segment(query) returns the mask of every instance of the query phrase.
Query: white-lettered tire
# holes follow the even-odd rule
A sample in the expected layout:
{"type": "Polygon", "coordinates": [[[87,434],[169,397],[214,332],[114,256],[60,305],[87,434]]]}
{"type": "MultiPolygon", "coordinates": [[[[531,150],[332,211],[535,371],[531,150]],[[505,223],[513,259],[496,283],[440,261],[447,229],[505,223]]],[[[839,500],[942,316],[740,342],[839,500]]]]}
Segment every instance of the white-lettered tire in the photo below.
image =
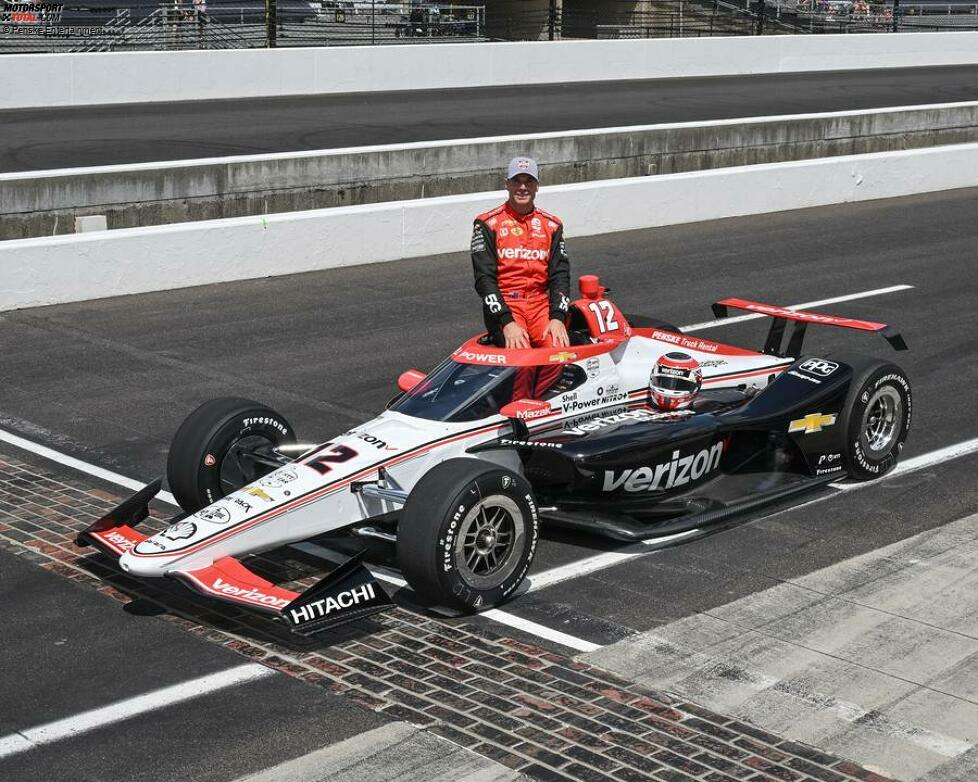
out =
{"type": "Polygon", "coordinates": [[[473,458],[458,458],[439,463],[418,481],[408,498],[398,524],[397,551],[401,569],[410,585],[423,601],[473,612],[498,605],[513,594],[526,575],[533,558],[539,537],[539,517],[532,489],[524,477],[505,468],[473,458]]]}
{"type": "Polygon", "coordinates": [[[185,512],[194,512],[271,471],[271,467],[248,457],[250,453],[296,442],[293,426],[283,416],[268,406],[244,398],[217,398],[204,403],[188,416],[178,429],[172,440],[167,463],[167,479],[171,491],[185,512]]]}
{"type": "Polygon", "coordinates": [[[857,355],[832,357],[850,365],[853,370],[853,379],[842,411],[841,432],[845,438],[842,453],[849,476],[857,480],[871,480],[882,476],[895,467],[907,437],[912,417],[912,395],[910,383],[905,373],[895,364],[857,355]]]}

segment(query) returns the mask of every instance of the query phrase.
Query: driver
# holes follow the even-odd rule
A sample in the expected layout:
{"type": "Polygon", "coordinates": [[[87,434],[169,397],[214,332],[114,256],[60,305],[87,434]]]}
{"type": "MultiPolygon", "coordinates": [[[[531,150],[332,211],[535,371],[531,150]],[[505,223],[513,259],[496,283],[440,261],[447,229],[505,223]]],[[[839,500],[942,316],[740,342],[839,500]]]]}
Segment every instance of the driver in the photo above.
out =
{"type": "Polygon", "coordinates": [[[471,250],[476,289],[483,301],[483,315],[490,336],[502,335],[506,348],[565,347],[570,345],[565,323],[569,307],[569,262],[564,248],[562,222],[556,217],[534,207],[534,203],[539,184],[537,163],[528,157],[516,157],[509,163],[505,185],[509,195],[506,203],[477,217],[474,222],[471,250]]]}
{"type": "Polygon", "coordinates": [[[702,374],[698,361],[688,354],[680,352],[670,352],[660,357],[653,366],[649,381],[649,391],[651,400],[654,405],[663,410],[671,411],[684,409],[690,405],[701,388],[702,374]]]}

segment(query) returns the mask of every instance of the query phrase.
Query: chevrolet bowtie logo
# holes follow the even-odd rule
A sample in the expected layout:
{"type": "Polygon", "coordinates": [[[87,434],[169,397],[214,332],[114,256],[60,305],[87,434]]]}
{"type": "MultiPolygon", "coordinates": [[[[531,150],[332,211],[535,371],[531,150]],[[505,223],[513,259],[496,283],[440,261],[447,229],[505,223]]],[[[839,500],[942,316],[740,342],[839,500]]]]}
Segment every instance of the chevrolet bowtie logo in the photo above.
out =
{"type": "Polygon", "coordinates": [[[826,414],[817,413],[813,414],[809,414],[802,418],[790,421],[788,432],[793,433],[802,432],[806,434],[816,433],[821,431],[825,428],[834,424],[837,418],[837,414],[826,414]]]}
{"type": "Polygon", "coordinates": [[[573,352],[559,352],[549,357],[549,362],[559,362],[570,361],[576,359],[577,354],[573,352]]]}

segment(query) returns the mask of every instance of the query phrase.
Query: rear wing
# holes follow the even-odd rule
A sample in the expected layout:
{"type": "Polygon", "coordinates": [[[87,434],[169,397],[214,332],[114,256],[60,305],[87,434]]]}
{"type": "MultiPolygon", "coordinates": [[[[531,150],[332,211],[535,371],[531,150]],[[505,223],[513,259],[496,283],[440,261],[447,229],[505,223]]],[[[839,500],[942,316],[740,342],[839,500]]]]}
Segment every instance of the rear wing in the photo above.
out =
{"type": "Polygon", "coordinates": [[[712,308],[716,318],[728,318],[728,307],[773,317],[772,323],[763,350],[767,354],[781,356],[799,356],[807,327],[809,323],[880,333],[896,351],[908,350],[907,346],[901,335],[892,327],[886,324],[808,312],[800,310],[753,302],[737,298],[729,298],[713,303],[712,308]],[[787,346],[782,353],[783,338],[789,319],[795,323],[787,346]]]}

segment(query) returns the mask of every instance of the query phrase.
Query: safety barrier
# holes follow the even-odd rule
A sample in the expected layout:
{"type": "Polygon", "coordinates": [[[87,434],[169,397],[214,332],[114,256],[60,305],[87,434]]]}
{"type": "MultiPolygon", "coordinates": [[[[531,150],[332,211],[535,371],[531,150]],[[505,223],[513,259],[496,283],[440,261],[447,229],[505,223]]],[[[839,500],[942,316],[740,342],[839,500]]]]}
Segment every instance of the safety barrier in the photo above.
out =
{"type": "Polygon", "coordinates": [[[45,236],[72,232],[76,217],[102,214],[113,229],[401,200],[489,190],[499,185],[502,167],[517,147],[542,162],[542,182],[557,184],[648,175],[962,143],[978,142],[978,101],[867,110],[677,123],[473,139],[425,142],[318,151],[224,157],[199,160],[0,174],[0,240],[45,236]]]}
{"type": "Polygon", "coordinates": [[[3,89],[0,93],[0,108],[38,107],[403,90],[411,90],[632,79],[946,65],[978,63],[978,31],[881,35],[871,34],[760,36],[690,39],[537,42],[253,50],[3,55],[3,89]]]}
{"type": "MultiPolygon", "coordinates": [[[[462,251],[467,248],[473,216],[501,201],[500,192],[466,195],[142,228],[0,242],[0,310],[152,291],[462,251]]],[[[539,204],[565,218],[569,238],[642,228],[898,196],[978,185],[978,143],[913,150],[728,168],[699,172],[564,185],[541,189],[539,204]]]]}

